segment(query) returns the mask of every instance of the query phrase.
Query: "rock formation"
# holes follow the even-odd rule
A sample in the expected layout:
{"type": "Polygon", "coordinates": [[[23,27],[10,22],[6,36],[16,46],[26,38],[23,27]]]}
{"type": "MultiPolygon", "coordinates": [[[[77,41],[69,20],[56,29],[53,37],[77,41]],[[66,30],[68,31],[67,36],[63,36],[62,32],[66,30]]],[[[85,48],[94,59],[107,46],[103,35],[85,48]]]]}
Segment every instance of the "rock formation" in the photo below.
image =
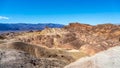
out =
{"type": "Polygon", "coordinates": [[[70,64],[65,67],[66,68],[119,68],[120,66],[120,62],[119,64],[120,60],[120,46],[116,46],[116,47],[111,48],[105,51],[99,53],[93,56],[89,57],[85,57],[78,60],[77,61],[70,64]]]}
{"type": "Polygon", "coordinates": [[[120,27],[119,25],[107,24],[103,24],[94,26],[86,24],[72,23],[70,25],[66,26],[63,28],[47,28],[44,30],[36,32],[27,33],[21,34],[23,35],[18,35],[14,37],[15,39],[20,41],[29,43],[37,45],[35,44],[37,44],[41,46],[41,45],[49,48],[54,48],[71,49],[75,49],[80,50],[86,53],[87,54],[92,55],[96,53],[107,49],[111,47],[118,46],[116,45],[120,44],[120,27]]]}
{"type": "MultiPolygon", "coordinates": [[[[43,30],[34,31],[22,32],[15,32],[5,33],[0,35],[0,49],[13,49],[23,51],[30,54],[31,55],[38,59],[44,58],[53,59],[57,61],[60,60],[61,63],[66,63],[62,66],[66,66],[65,65],[75,61],[76,60],[86,56],[92,56],[99,52],[106,50],[112,47],[119,46],[120,42],[120,25],[108,24],[101,24],[94,26],[87,24],[74,23],[70,23],[70,24],[66,26],[63,28],[47,28],[43,30]]],[[[49,60],[44,61],[47,62],[49,62],[49,60]]],[[[92,65],[91,63],[90,61],[90,65],[92,65]]],[[[59,66],[57,67],[59,68],[59,66]]]]}

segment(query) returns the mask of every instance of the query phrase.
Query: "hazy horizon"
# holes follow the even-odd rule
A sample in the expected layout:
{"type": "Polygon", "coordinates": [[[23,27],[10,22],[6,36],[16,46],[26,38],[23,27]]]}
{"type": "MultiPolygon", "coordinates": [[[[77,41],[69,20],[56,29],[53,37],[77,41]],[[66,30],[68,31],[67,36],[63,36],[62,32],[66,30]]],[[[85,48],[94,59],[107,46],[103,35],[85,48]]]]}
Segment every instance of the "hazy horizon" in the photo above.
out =
{"type": "Polygon", "coordinates": [[[41,23],[46,23],[63,24],[65,25],[72,22],[79,22],[81,23],[94,25],[99,24],[110,23],[115,24],[119,24],[120,22],[120,7],[119,0],[68,0],[70,1],[66,0],[0,0],[0,23],[30,23],[34,24],[41,23]]]}

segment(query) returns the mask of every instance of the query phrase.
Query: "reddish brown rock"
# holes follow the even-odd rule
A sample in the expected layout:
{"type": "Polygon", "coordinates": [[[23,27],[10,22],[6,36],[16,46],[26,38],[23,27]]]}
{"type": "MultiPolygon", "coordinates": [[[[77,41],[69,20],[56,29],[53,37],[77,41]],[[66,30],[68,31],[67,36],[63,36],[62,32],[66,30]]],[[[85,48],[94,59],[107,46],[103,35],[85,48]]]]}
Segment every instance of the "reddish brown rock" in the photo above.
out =
{"type": "Polygon", "coordinates": [[[42,46],[40,45],[50,48],[55,48],[72,49],[78,49],[78,50],[80,49],[81,51],[84,50],[84,52],[90,54],[90,55],[98,52],[101,51],[105,50],[111,47],[118,46],[116,45],[120,44],[120,25],[108,24],[102,24],[94,26],[86,24],[75,23],[71,23],[71,24],[66,26],[63,28],[47,28],[41,31],[32,32],[15,35],[13,38],[20,41],[32,44],[37,44],[38,46],[42,46]]]}

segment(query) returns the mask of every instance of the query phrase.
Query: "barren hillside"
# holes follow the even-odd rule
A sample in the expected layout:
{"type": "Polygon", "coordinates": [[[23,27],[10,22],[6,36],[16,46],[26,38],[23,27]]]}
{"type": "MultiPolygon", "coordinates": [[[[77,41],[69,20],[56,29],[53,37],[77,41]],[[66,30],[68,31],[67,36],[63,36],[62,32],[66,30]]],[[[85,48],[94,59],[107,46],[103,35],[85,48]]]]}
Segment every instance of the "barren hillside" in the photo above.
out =
{"type": "MultiPolygon", "coordinates": [[[[70,25],[66,26],[63,28],[47,28],[41,31],[30,32],[16,35],[14,37],[14,33],[12,38],[14,38],[16,40],[28,43],[33,44],[40,46],[42,46],[50,48],[54,48],[71,49],[75,49],[85,52],[87,54],[92,55],[96,53],[107,49],[111,47],[118,46],[119,43],[120,45],[120,25],[108,24],[102,24],[94,26],[86,24],[72,23],[70,25]]],[[[6,36],[9,37],[9,36],[10,35],[6,36]]]]}
{"type": "MultiPolygon", "coordinates": [[[[83,57],[88,56],[92,56],[99,52],[107,50],[112,47],[119,46],[120,42],[120,25],[108,24],[102,24],[94,26],[86,24],[75,23],[71,23],[63,28],[47,28],[43,30],[37,31],[22,32],[18,32],[14,33],[15,32],[5,33],[0,35],[0,49],[3,49],[3,51],[8,49],[19,50],[28,53],[38,59],[44,58],[53,59],[57,62],[60,63],[65,63],[61,66],[63,67],[68,64],[73,62],[83,57]],[[60,61],[60,62],[57,61],[61,60],[60,61]]],[[[44,61],[49,63],[49,60],[44,61]]],[[[115,56],[117,56],[116,54],[115,56]]],[[[81,60],[80,62],[82,62],[81,60]]],[[[50,66],[52,66],[51,64],[50,66]]],[[[58,67],[59,68],[59,64],[58,67]]],[[[45,68],[44,66],[43,68],[45,68]]],[[[49,68],[48,66],[47,68],[49,68]]],[[[53,66],[52,68],[54,68],[53,66]]]]}

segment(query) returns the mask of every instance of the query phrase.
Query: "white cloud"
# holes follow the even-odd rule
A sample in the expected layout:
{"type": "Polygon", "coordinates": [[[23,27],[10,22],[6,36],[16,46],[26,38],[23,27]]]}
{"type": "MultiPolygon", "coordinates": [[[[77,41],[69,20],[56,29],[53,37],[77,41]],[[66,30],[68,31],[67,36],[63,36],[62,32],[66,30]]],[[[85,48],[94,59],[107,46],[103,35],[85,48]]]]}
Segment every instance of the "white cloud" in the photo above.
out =
{"type": "Polygon", "coordinates": [[[0,16],[0,20],[4,19],[8,20],[9,18],[4,16],[0,16]]]}

